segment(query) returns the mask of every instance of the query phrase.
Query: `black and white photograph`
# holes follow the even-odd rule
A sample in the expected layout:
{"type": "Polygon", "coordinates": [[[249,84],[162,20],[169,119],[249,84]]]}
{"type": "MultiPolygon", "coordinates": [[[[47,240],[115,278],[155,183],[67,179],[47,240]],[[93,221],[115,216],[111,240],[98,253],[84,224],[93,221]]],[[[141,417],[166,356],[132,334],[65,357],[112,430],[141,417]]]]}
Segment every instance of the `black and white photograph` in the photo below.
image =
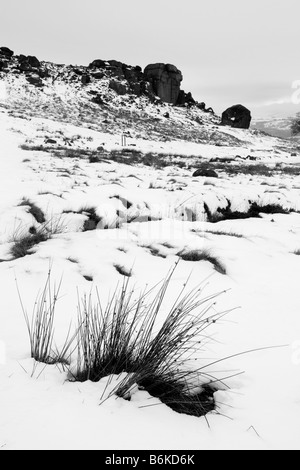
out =
{"type": "Polygon", "coordinates": [[[101,450],[100,465],[145,468],[150,464],[200,466],[199,452],[215,450],[300,450],[300,133],[299,0],[185,0],[51,0],[1,0],[2,23],[0,34],[0,450],[101,450]]]}

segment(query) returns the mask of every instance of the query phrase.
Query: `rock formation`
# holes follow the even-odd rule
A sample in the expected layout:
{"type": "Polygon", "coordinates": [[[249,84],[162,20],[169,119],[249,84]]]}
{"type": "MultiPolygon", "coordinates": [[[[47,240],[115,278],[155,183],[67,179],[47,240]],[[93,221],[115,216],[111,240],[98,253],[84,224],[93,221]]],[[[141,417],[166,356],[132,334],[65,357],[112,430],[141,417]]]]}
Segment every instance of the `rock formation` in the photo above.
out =
{"type": "Polygon", "coordinates": [[[175,66],[170,64],[157,63],[155,64],[150,64],[145,68],[144,73],[146,80],[149,81],[155,94],[163,101],[169,103],[176,105],[178,99],[180,91],[180,85],[183,78],[182,74],[175,66]]]}
{"type": "Polygon", "coordinates": [[[139,96],[145,93],[150,99],[154,99],[154,95],[151,89],[150,84],[146,82],[145,77],[140,66],[130,66],[124,63],[114,60],[104,61],[100,59],[97,59],[89,64],[88,68],[93,78],[100,79],[105,76],[113,77],[110,83],[110,88],[114,90],[117,93],[122,95],[126,93],[131,93],[139,96]],[[128,86],[127,86],[120,82],[125,80],[128,82],[128,86]]]}
{"type": "Polygon", "coordinates": [[[247,108],[240,104],[231,107],[227,109],[222,113],[222,117],[221,124],[230,126],[236,128],[248,129],[250,127],[251,119],[251,112],[247,108]]]}
{"type": "Polygon", "coordinates": [[[206,112],[212,112],[211,108],[206,110],[205,104],[196,102],[191,93],[187,93],[180,88],[183,77],[181,71],[174,65],[161,63],[149,64],[144,70],[139,66],[131,66],[116,60],[108,60],[96,59],[87,66],[77,66],[49,63],[44,61],[40,62],[35,56],[28,56],[23,54],[15,55],[13,51],[6,47],[0,47],[0,79],[3,74],[23,75],[29,84],[41,88],[51,80],[53,85],[57,80],[64,80],[68,83],[77,83],[86,88],[86,92],[93,95],[92,101],[100,105],[104,102],[103,97],[92,87],[99,80],[105,79],[109,88],[119,95],[133,95],[139,97],[143,95],[155,104],[166,103],[176,106],[189,107],[194,106],[206,112]]]}

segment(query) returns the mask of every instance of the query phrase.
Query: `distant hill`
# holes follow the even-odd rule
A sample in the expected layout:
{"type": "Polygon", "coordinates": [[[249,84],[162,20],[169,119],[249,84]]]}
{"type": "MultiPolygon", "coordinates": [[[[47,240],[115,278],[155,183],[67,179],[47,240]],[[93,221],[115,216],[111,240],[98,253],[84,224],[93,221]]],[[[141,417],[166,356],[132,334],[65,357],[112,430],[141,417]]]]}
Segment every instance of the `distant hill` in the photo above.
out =
{"type": "Polygon", "coordinates": [[[267,133],[272,136],[284,138],[291,138],[292,136],[291,131],[292,117],[284,118],[279,118],[273,118],[253,120],[251,127],[254,129],[258,129],[267,133]]]}

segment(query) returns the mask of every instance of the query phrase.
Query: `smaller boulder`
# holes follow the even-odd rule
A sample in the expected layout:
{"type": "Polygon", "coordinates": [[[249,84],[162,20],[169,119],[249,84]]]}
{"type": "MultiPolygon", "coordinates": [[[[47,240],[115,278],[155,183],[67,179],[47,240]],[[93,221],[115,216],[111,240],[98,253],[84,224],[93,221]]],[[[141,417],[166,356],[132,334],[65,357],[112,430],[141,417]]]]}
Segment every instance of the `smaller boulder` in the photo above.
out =
{"type": "Polygon", "coordinates": [[[215,170],[207,168],[200,168],[193,173],[193,177],[197,177],[200,176],[205,177],[218,178],[218,175],[215,171],[215,170]]]}
{"type": "Polygon", "coordinates": [[[6,47],[0,47],[0,55],[2,55],[8,58],[11,58],[14,54],[14,52],[8,48],[6,47]]]}
{"type": "Polygon", "coordinates": [[[99,71],[100,72],[95,72],[90,75],[93,77],[93,78],[99,80],[97,79],[102,79],[104,77],[104,73],[99,71]]]}
{"type": "Polygon", "coordinates": [[[81,81],[83,85],[86,85],[90,83],[91,79],[89,75],[87,74],[83,74],[81,77],[81,81]]]}

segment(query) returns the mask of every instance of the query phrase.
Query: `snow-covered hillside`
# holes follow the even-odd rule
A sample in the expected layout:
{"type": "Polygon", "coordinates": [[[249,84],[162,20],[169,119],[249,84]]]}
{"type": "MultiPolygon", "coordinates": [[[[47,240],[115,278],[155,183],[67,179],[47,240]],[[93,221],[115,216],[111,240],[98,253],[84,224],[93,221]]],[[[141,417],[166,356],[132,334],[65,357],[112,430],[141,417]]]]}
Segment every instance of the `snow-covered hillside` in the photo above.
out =
{"type": "MultiPolygon", "coordinates": [[[[271,137],[254,130],[240,130],[219,126],[217,117],[199,109],[152,103],[144,97],[119,96],[103,81],[79,86],[58,79],[40,89],[26,82],[24,77],[8,75],[2,80],[0,102],[0,221],[0,449],[278,449],[300,448],[300,304],[298,290],[300,271],[300,151],[296,143],[271,137]],[[180,258],[161,312],[165,314],[188,277],[191,289],[202,283],[206,284],[203,295],[222,293],[211,308],[216,312],[229,311],[228,315],[209,327],[204,350],[195,351],[195,367],[205,368],[208,384],[214,376],[216,409],[205,416],[197,417],[177,413],[144,390],[135,389],[129,401],[108,394],[113,385],[105,377],[99,382],[69,381],[68,366],[37,364],[30,356],[30,345],[16,286],[16,278],[24,305],[30,318],[39,291],[43,290],[50,264],[52,282],[62,283],[55,319],[55,341],[59,347],[64,344],[70,323],[74,332],[77,316],[77,298],[98,288],[102,303],[126,276],[137,293],[162,281],[180,258]],[[15,246],[23,236],[32,237],[45,229],[50,236],[29,245],[22,255],[17,256],[15,246]],[[95,85],[106,99],[106,106],[93,103],[86,97],[95,85]],[[202,259],[181,256],[192,252],[210,254],[202,259]],[[209,176],[208,170],[214,170],[215,175],[209,176]]],[[[76,350],[71,358],[76,363],[76,350]]]]}

